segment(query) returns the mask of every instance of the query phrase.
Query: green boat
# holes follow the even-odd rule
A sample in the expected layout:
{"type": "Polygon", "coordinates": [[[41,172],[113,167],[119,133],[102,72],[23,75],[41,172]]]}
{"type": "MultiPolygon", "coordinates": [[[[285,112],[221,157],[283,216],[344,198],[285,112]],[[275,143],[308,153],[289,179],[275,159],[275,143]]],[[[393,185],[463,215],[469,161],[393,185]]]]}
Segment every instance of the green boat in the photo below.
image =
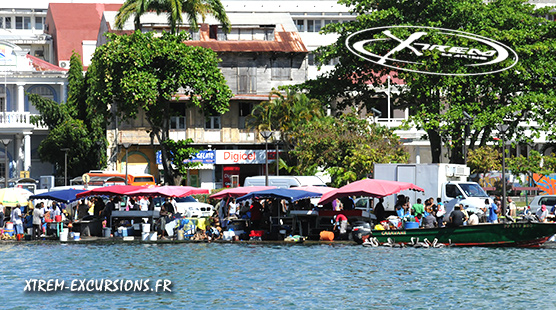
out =
{"type": "Polygon", "coordinates": [[[456,227],[434,228],[422,228],[399,230],[372,230],[372,237],[376,238],[380,244],[388,243],[403,244],[405,245],[414,243],[417,239],[422,242],[426,239],[430,242],[437,240],[437,244],[441,244],[455,246],[499,246],[522,247],[539,247],[556,233],[556,223],[523,222],[525,223],[518,223],[484,224],[456,227]]]}

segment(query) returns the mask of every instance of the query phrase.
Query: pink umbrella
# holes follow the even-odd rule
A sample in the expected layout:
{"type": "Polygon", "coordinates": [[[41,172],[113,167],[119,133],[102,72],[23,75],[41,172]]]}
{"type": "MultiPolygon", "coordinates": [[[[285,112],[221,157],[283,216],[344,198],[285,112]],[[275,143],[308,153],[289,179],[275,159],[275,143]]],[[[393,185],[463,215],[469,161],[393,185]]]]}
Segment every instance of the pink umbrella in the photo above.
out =
{"type": "Polygon", "coordinates": [[[102,195],[124,195],[129,192],[143,188],[145,188],[144,186],[122,185],[115,185],[102,187],[97,188],[77,194],[76,197],[78,199],[89,196],[102,195]]]}
{"type": "Polygon", "coordinates": [[[154,196],[177,197],[183,197],[196,194],[208,194],[210,190],[187,186],[159,186],[161,187],[142,188],[126,193],[126,195],[131,196],[154,196]]]}
{"type": "Polygon", "coordinates": [[[307,191],[312,192],[320,193],[324,195],[325,194],[331,191],[336,190],[336,188],[323,186],[303,186],[299,187],[291,187],[290,189],[307,191]]]}
{"type": "Polygon", "coordinates": [[[331,202],[335,199],[347,196],[365,196],[377,198],[381,198],[387,196],[398,193],[401,191],[406,190],[424,191],[423,189],[411,183],[404,182],[370,179],[364,179],[344,186],[338,189],[328,192],[321,197],[319,204],[325,204],[331,202]]]}
{"type": "Polygon", "coordinates": [[[235,197],[235,198],[243,196],[248,194],[252,192],[265,190],[270,189],[274,189],[277,187],[275,186],[246,186],[248,187],[243,187],[231,188],[223,190],[210,196],[212,198],[217,199],[235,197]]]}

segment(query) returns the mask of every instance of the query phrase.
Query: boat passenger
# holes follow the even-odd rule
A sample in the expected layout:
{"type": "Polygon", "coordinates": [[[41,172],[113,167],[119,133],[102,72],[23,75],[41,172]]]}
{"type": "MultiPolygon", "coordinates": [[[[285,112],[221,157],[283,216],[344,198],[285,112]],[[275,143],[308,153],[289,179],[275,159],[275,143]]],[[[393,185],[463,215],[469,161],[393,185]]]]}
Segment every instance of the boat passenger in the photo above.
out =
{"type": "Polygon", "coordinates": [[[444,227],[444,217],[446,213],[446,211],[443,203],[441,198],[439,196],[437,199],[437,209],[436,213],[437,223],[439,227],[444,227]]]}
{"type": "Polygon", "coordinates": [[[374,213],[377,219],[377,222],[382,222],[385,218],[385,212],[383,204],[384,200],[383,198],[379,198],[379,201],[374,208],[374,213]]]}
{"type": "Polygon", "coordinates": [[[477,225],[479,223],[479,219],[477,215],[477,214],[472,211],[467,212],[470,214],[469,217],[468,222],[467,220],[467,225],[477,225]]]}
{"type": "Polygon", "coordinates": [[[547,222],[548,212],[547,207],[544,205],[542,205],[539,209],[536,214],[539,221],[540,222],[547,222]]]}
{"type": "Polygon", "coordinates": [[[417,215],[421,215],[425,212],[424,207],[420,198],[418,198],[416,203],[412,205],[412,213],[417,216],[417,215]]]}
{"type": "Polygon", "coordinates": [[[461,210],[461,205],[456,205],[455,204],[454,209],[450,214],[449,219],[449,226],[454,227],[456,227],[463,226],[465,219],[466,221],[465,216],[463,212],[461,210]]]}
{"type": "Polygon", "coordinates": [[[433,214],[432,207],[428,206],[426,210],[425,208],[425,212],[429,214],[423,218],[421,222],[421,227],[426,228],[432,228],[437,227],[437,220],[435,216],[433,214]]]}
{"type": "MultiPolygon", "coordinates": [[[[488,217],[487,219],[489,223],[496,223],[498,222],[498,218],[497,214],[499,209],[498,210],[497,204],[493,202],[493,203],[490,204],[488,217]]],[[[486,202],[485,203],[489,200],[488,199],[484,201],[486,202]]]]}

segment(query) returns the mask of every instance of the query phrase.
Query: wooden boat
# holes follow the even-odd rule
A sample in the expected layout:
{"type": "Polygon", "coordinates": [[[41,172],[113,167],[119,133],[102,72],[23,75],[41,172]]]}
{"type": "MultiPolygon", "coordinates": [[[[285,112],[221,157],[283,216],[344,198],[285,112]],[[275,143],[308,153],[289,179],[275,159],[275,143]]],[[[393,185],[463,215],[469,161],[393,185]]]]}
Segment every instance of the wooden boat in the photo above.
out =
{"type": "Polygon", "coordinates": [[[539,247],[556,233],[556,223],[523,222],[525,223],[518,223],[482,224],[468,226],[439,228],[394,230],[372,230],[372,237],[376,238],[380,244],[388,243],[405,244],[410,244],[416,240],[424,241],[426,239],[431,242],[436,239],[439,244],[455,246],[500,246],[523,247],[539,247]]]}

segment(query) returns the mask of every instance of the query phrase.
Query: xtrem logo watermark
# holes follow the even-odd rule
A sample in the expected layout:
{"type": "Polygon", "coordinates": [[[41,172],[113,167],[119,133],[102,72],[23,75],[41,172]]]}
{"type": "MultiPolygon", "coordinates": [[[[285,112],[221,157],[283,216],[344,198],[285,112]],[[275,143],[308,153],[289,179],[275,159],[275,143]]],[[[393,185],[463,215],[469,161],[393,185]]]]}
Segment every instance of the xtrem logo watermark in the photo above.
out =
{"type": "Polygon", "coordinates": [[[463,76],[468,75],[481,75],[501,72],[514,66],[518,60],[518,56],[512,49],[505,45],[489,38],[461,31],[440,28],[412,26],[390,26],[367,29],[351,34],[346,40],[346,46],[354,54],[364,59],[376,64],[398,70],[435,75],[463,76]]]}

